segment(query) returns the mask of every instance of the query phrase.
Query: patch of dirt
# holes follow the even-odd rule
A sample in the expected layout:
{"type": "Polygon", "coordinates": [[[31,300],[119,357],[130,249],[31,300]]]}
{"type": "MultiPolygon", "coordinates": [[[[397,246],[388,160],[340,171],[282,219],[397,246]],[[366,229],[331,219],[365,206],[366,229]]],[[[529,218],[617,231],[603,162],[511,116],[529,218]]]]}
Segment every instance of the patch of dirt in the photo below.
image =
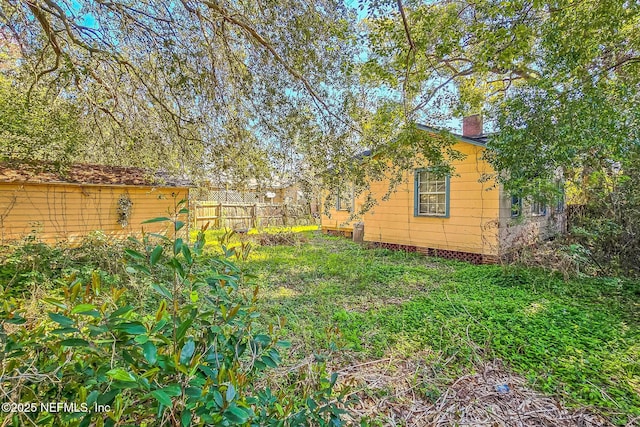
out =
{"type": "Polygon", "coordinates": [[[380,421],[387,425],[443,427],[448,426],[534,427],[580,427],[613,426],[606,419],[585,409],[567,409],[557,400],[530,389],[526,379],[508,372],[499,359],[479,367],[476,373],[459,377],[438,397],[434,394],[435,402],[427,400],[423,390],[417,391],[421,382],[424,387],[424,379],[416,381],[418,364],[414,362],[383,359],[378,361],[361,363],[339,370],[343,384],[357,384],[355,393],[360,397],[360,402],[351,410],[357,418],[362,417],[380,421]]]}

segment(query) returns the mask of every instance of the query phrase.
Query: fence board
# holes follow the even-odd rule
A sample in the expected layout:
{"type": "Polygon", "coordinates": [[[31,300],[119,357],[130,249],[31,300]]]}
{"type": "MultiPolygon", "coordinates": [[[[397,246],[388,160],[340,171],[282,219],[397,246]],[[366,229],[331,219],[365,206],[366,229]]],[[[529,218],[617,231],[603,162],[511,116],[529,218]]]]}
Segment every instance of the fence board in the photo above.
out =
{"type": "Polygon", "coordinates": [[[231,203],[206,200],[193,202],[192,228],[198,229],[209,222],[209,228],[216,229],[222,228],[241,229],[247,229],[257,227],[311,225],[317,225],[317,219],[313,217],[309,206],[301,204],[272,204],[250,203],[231,203]]]}

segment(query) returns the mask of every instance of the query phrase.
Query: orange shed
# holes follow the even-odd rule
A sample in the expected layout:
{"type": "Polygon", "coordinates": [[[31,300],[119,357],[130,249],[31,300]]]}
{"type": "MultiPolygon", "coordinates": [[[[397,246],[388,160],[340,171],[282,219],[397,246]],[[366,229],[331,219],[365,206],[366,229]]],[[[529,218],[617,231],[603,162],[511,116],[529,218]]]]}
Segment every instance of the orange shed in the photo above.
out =
{"type": "MultiPolygon", "coordinates": [[[[67,242],[71,244],[77,243],[90,232],[101,231],[109,236],[122,237],[140,234],[142,230],[153,232],[166,232],[168,224],[164,222],[147,224],[142,224],[144,220],[174,214],[179,200],[188,200],[190,183],[186,181],[148,172],[138,168],[82,164],[76,164],[59,171],[48,165],[37,165],[0,163],[0,243],[4,244],[31,235],[46,243],[67,242]]],[[[183,222],[189,223],[184,213],[183,222]]],[[[188,232],[185,226],[183,233],[187,236],[188,232]]]]}

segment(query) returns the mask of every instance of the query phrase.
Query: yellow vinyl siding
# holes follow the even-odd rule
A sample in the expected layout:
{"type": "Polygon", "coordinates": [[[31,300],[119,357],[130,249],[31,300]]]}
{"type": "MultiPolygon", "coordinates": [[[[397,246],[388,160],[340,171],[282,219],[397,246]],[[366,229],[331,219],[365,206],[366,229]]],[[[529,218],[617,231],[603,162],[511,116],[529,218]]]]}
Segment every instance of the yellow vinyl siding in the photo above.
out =
{"type": "Polygon", "coordinates": [[[348,221],[351,214],[351,212],[343,210],[339,210],[335,209],[335,202],[334,202],[328,216],[324,211],[321,215],[321,223],[322,229],[329,230],[346,230],[351,231],[353,228],[353,221],[348,221]]]}
{"type": "Polygon", "coordinates": [[[38,239],[48,243],[53,243],[65,240],[73,244],[92,231],[99,230],[110,236],[123,237],[133,234],[139,234],[143,227],[148,232],[165,232],[167,227],[167,223],[141,224],[145,220],[160,216],[167,216],[177,201],[188,198],[188,188],[161,188],[124,186],[10,183],[0,183],[0,238],[2,243],[19,239],[35,231],[38,239]],[[122,227],[118,221],[118,201],[122,195],[127,195],[132,202],[131,213],[126,227],[122,227]]]}
{"type": "Polygon", "coordinates": [[[362,205],[362,201],[357,198],[353,198],[353,190],[350,188],[347,192],[350,198],[352,196],[352,207],[351,211],[347,210],[337,210],[337,196],[334,194],[330,196],[328,192],[323,195],[324,197],[320,206],[321,212],[321,229],[327,230],[353,231],[353,224],[359,221],[358,219],[348,221],[353,212],[358,212],[362,205]],[[331,197],[329,204],[329,213],[325,212],[324,205],[327,197],[331,197]]]}
{"type": "MultiPolygon", "coordinates": [[[[372,183],[369,188],[380,204],[364,215],[365,232],[364,241],[389,243],[454,251],[478,253],[489,255],[498,255],[497,223],[500,207],[499,188],[490,189],[495,185],[493,181],[483,183],[479,182],[484,173],[493,173],[492,168],[481,158],[484,148],[465,143],[458,143],[454,148],[467,155],[464,160],[452,162],[456,172],[450,177],[449,198],[449,217],[421,216],[414,216],[414,171],[407,171],[402,182],[388,200],[383,201],[382,197],[388,189],[389,184],[388,180],[372,183]]],[[[415,164],[416,168],[426,167],[428,164],[415,164]]]]}

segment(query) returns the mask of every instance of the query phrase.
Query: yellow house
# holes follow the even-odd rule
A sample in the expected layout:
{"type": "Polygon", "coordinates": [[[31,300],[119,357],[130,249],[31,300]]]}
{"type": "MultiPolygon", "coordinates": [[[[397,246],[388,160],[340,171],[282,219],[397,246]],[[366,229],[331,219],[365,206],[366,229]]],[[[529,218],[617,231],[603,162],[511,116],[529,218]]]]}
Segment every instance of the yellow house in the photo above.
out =
{"type": "MultiPolygon", "coordinates": [[[[381,199],[390,186],[388,178],[370,183],[369,190],[379,203],[360,218],[353,218],[352,213],[357,210],[361,200],[349,201],[348,195],[338,195],[329,212],[322,214],[321,221],[323,232],[351,235],[355,222],[362,222],[364,226],[364,240],[373,246],[419,252],[423,254],[480,263],[496,262],[516,248],[564,231],[566,222],[563,203],[551,208],[538,204],[525,202],[504,192],[500,185],[482,178],[494,172],[491,166],[483,157],[486,146],[486,138],[482,135],[480,118],[476,115],[463,119],[463,135],[455,135],[458,141],[453,148],[464,154],[464,159],[451,162],[456,172],[451,176],[439,177],[429,172],[428,165],[417,163],[414,169],[406,171],[402,181],[386,201],[381,199]]],[[[419,128],[427,132],[436,130],[420,124],[419,128]]]]}
{"type": "MultiPolygon", "coordinates": [[[[188,199],[190,184],[186,181],[166,178],[157,174],[151,176],[143,169],[79,164],[73,165],[63,172],[57,172],[42,166],[18,164],[0,164],[0,245],[32,235],[37,239],[47,243],[65,242],[75,244],[92,231],[101,231],[109,236],[122,237],[140,234],[143,228],[149,232],[166,232],[169,225],[165,222],[142,224],[144,220],[171,215],[179,201],[188,199]]],[[[185,227],[182,232],[186,237],[188,232],[185,227]]],[[[189,224],[185,214],[182,221],[189,224]]]]}

